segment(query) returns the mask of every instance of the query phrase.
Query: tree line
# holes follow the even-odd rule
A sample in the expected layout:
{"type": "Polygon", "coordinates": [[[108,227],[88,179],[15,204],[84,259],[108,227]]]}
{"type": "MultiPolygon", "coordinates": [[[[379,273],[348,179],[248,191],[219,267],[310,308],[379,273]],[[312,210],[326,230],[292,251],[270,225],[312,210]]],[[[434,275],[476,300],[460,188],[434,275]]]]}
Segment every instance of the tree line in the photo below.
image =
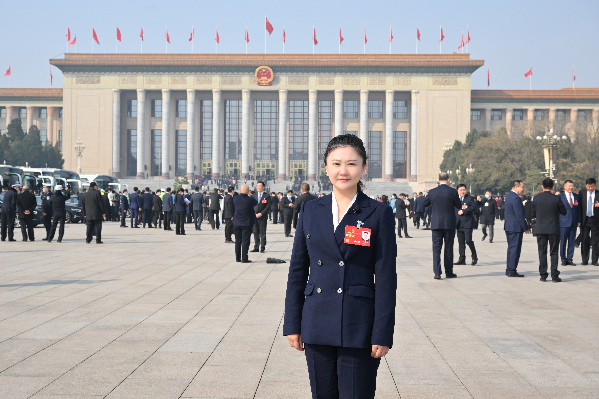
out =
{"type": "Polygon", "coordinates": [[[44,167],[57,168],[62,168],[64,164],[61,148],[58,144],[52,145],[47,142],[45,146],[42,146],[39,128],[33,124],[26,134],[21,125],[21,119],[15,117],[7,127],[7,134],[0,136],[0,162],[16,166],[24,166],[28,163],[29,167],[38,168],[44,167]]]}

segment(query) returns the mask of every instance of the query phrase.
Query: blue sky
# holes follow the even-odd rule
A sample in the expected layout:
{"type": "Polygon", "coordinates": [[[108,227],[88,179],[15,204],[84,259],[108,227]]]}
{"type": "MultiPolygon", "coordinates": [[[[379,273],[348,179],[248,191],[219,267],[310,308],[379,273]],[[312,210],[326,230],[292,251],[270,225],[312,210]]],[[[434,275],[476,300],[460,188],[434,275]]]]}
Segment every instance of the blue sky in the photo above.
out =
{"type": "MultiPolygon", "coordinates": [[[[264,13],[276,30],[267,39],[267,53],[283,52],[282,29],[284,24],[287,38],[285,53],[312,53],[312,24],[316,27],[318,53],[337,53],[339,24],[343,33],[342,53],[363,53],[363,29],[366,24],[368,42],[366,53],[389,53],[389,26],[393,27],[393,53],[415,53],[417,24],[421,33],[421,40],[418,44],[418,53],[439,53],[439,26],[444,29],[443,53],[457,52],[462,33],[469,25],[471,40],[469,48],[472,58],[485,60],[485,66],[473,74],[472,89],[487,89],[486,73],[489,66],[491,77],[491,89],[529,89],[529,81],[522,75],[533,65],[533,89],[556,89],[572,86],[572,66],[576,66],[576,87],[599,87],[599,50],[599,0],[545,1],[522,0],[488,1],[337,1],[210,1],[115,1],[111,0],[97,1],[5,1],[0,7],[3,20],[0,43],[0,76],[12,65],[12,87],[50,87],[48,59],[61,56],[67,49],[66,37],[67,27],[77,34],[77,52],[92,52],[92,24],[98,35],[101,45],[94,45],[94,52],[115,53],[116,26],[122,31],[122,41],[118,47],[119,52],[140,52],[140,26],[144,28],[143,53],[164,53],[166,25],[170,36],[169,53],[191,53],[189,38],[192,25],[195,29],[194,52],[215,52],[215,25],[220,35],[219,53],[245,53],[244,31],[247,24],[250,39],[248,52],[264,53],[264,13]]],[[[53,67],[54,87],[62,87],[61,72],[53,67]]],[[[9,78],[1,76],[0,87],[9,87],[9,78]]]]}

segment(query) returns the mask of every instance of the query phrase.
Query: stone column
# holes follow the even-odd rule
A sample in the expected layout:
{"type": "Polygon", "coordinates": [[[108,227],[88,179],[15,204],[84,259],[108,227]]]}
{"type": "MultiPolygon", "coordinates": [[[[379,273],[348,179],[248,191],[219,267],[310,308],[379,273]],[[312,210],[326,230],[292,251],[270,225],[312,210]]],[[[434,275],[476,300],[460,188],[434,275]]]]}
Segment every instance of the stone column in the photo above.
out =
{"type": "Polygon", "coordinates": [[[249,179],[250,153],[250,103],[251,91],[248,89],[242,89],[242,119],[241,162],[242,179],[249,179]]]}
{"type": "Polygon", "coordinates": [[[14,117],[14,111],[15,107],[13,106],[6,106],[6,112],[7,116],[6,123],[7,128],[8,126],[12,121],[12,120],[14,117]]]}
{"type": "Polygon", "coordinates": [[[343,115],[344,109],[343,94],[344,94],[343,90],[335,90],[335,110],[334,119],[335,123],[334,136],[338,136],[343,134],[343,115]]]}
{"type": "Polygon", "coordinates": [[[169,179],[170,177],[169,169],[170,163],[170,127],[170,95],[171,93],[169,89],[162,89],[162,148],[161,152],[162,156],[162,179],[169,179]]]}
{"type": "Polygon", "coordinates": [[[213,135],[212,139],[213,144],[212,153],[212,178],[215,179],[220,178],[221,168],[221,142],[222,140],[220,132],[221,106],[221,89],[213,89],[213,135]]]}
{"type": "Polygon", "coordinates": [[[549,113],[549,122],[550,128],[553,128],[555,124],[556,114],[556,108],[550,108],[549,113]]]}
{"type": "MultiPolygon", "coordinates": [[[[112,138],[112,170],[114,178],[120,179],[121,177],[120,171],[121,145],[121,127],[120,118],[121,114],[120,91],[119,89],[113,89],[113,103],[112,138]]],[[[48,118],[48,124],[50,121],[48,118]]],[[[50,114],[48,111],[48,116],[50,114]]]]}
{"type": "Polygon", "coordinates": [[[506,128],[507,132],[510,137],[512,136],[512,126],[513,114],[513,110],[512,108],[508,108],[507,110],[506,108],[506,128]]]}
{"type": "Polygon", "coordinates": [[[54,145],[54,128],[53,124],[54,120],[54,112],[56,107],[47,106],[47,142],[51,144],[49,145],[54,145]]]}
{"type": "Polygon", "coordinates": [[[33,124],[34,113],[37,108],[38,107],[28,106],[26,107],[27,111],[26,128],[26,133],[30,132],[29,131],[29,130],[33,124]]]}
{"type": "Polygon", "coordinates": [[[386,107],[385,114],[385,160],[384,177],[385,181],[393,181],[393,114],[394,94],[394,90],[386,90],[386,99],[385,103],[386,107]]]}
{"type": "Polygon", "coordinates": [[[368,90],[360,90],[360,104],[359,137],[363,142],[368,155],[369,152],[368,143],[368,105],[369,107],[368,98],[368,94],[369,94],[368,90]]]}
{"type": "Polygon", "coordinates": [[[599,108],[595,108],[592,112],[592,121],[593,131],[595,132],[599,131],[599,108]]]}
{"type": "Polygon", "coordinates": [[[532,108],[527,110],[527,119],[528,123],[527,132],[528,134],[532,134],[534,122],[534,108],[533,110],[532,108]]]}
{"type": "Polygon", "coordinates": [[[418,112],[418,90],[413,90],[411,96],[411,113],[410,126],[411,130],[410,135],[410,181],[415,182],[417,181],[417,134],[418,112]]]}
{"type": "Polygon", "coordinates": [[[278,107],[279,117],[279,129],[278,168],[278,180],[285,180],[287,175],[286,171],[287,169],[287,139],[288,107],[287,90],[279,90],[279,103],[278,107]]]}
{"type": "Polygon", "coordinates": [[[571,124],[577,122],[578,114],[578,109],[571,109],[570,116],[570,122],[571,124]]]}
{"type": "Polygon", "coordinates": [[[144,152],[145,144],[145,95],[146,93],[144,89],[137,89],[137,172],[136,179],[145,179],[145,150],[144,152]]]}
{"type": "Polygon", "coordinates": [[[195,173],[194,167],[195,163],[194,157],[195,151],[194,145],[196,141],[195,114],[195,99],[196,93],[194,89],[188,89],[187,92],[187,167],[186,165],[187,173],[187,178],[192,179],[195,173]]]}
{"type": "Polygon", "coordinates": [[[316,180],[318,157],[318,109],[317,90],[309,90],[309,124],[308,147],[308,163],[307,167],[308,173],[308,180],[312,181],[316,180]]]}
{"type": "Polygon", "coordinates": [[[491,108],[487,108],[486,110],[485,108],[485,130],[488,132],[492,131],[491,130],[491,114],[492,110],[491,108]]]}

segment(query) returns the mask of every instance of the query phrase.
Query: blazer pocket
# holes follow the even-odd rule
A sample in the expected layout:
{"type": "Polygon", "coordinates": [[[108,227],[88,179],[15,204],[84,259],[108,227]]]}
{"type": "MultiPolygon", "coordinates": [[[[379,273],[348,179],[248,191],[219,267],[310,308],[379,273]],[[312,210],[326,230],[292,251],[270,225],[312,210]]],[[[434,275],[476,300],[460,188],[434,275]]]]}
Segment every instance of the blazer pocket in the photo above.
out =
{"type": "Polygon", "coordinates": [[[311,295],[312,294],[314,289],[314,285],[312,284],[307,284],[304,291],[304,295],[307,296],[311,295]]]}
{"type": "Polygon", "coordinates": [[[351,285],[353,286],[349,286],[349,294],[353,296],[371,298],[375,297],[374,296],[374,292],[373,288],[370,287],[365,285],[351,285]]]}

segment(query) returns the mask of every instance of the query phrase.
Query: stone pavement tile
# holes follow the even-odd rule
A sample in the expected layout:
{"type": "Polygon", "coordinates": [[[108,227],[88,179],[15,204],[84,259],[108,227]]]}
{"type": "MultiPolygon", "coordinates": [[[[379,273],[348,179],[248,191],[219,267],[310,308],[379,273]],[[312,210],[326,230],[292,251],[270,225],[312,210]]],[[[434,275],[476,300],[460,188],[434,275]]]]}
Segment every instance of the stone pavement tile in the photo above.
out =
{"type": "Polygon", "coordinates": [[[166,342],[160,347],[159,351],[176,352],[212,352],[217,346],[224,336],[225,332],[199,332],[182,329],[175,334],[166,342]]]}
{"type": "Polygon", "coordinates": [[[13,338],[0,343],[0,372],[22,360],[42,350],[55,342],[54,340],[40,339],[26,339],[16,337],[18,338],[13,338]]]}
{"type": "Polygon", "coordinates": [[[414,385],[404,384],[397,387],[400,393],[401,399],[437,399],[441,398],[446,399],[471,399],[472,397],[466,388],[462,386],[451,386],[429,385],[414,385]]]}
{"type": "Polygon", "coordinates": [[[113,399],[119,399],[123,398],[130,399],[162,399],[179,398],[189,383],[189,380],[165,379],[141,379],[127,378],[109,394],[106,398],[113,399]]]}
{"type": "Polygon", "coordinates": [[[21,399],[29,398],[32,395],[37,392],[52,381],[53,377],[26,377],[6,376],[0,375],[0,398],[21,399]]]}
{"type": "Polygon", "coordinates": [[[599,395],[599,387],[591,388],[569,387],[537,387],[541,394],[543,395],[548,399],[596,399],[599,395]]]}
{"type": "Polygon", "coordinates": [[[408,384],[412,385],[416,384],[429,385],[461,385],[460,381],[453,371],[438,354],[434,357],[387,357],[387,362],[395,380],[396,384],[401,385],[408,384]]]}
{"type": "Polygon", "coordinates": [[[523,336],[519,337],[506,339],[502,338],[494,338],[488,337],[484,338],[485,343],[494,351],[500,355],[503,359],[556,359],[553,355],[544,348],[535,342],[523,336]]]}
{"type": "Polygon", "coordinates": [[[37,399],[100,399],[105,397],[102,395],[51,395],[41,394],[37,394],[33,396],[30,398],[37,399]]]}
{"type": "Polygon", "coordinates": [[[17,364],[2,372],[2,376],[31,377],[50,377],[57,378],[76,366],[87,358],[93,354],[88,351],[77,350],[74,348],[67,352],[54,349],[46,349],[32,356],[25,359],[17,364]]]}
{"type": "Polygon", "coordinates": [[[193,353],[171,352],[159,352],[155,353],[150,357],[133,372],[129,378],[152,379],[177,379],[191,381],[200,369],[206,360],[212,354],[208,353],[193,353]]]}
{"type": "Polygon", "coordinates": [[[495,399],[516,398],[520,399],[537,398],[544,398],[539,392],[523,378],[515,372],[506,372],[479,370],[471,371],[461,371],[457,370],[456,372],[462,384],[474,398],[490,398],[495,399]]]}
{"type": "Polygon", "coordinates": [[[61,339],[79,330],[88,324],[84,322],[66,322],[56,319],[43,324],[23,333],[18,336],[27,339],[27,338],[38,339],[61,339]]]}
{"type": "Polygon", "coordinates": [[[163,308],[144,320],[144,324],[149,324],[178,325],[182,325],[186,323],[192,319],[196,315],[200,309],[169,309],[163,308]]]}
{"type": "Polygon", "coordinates": [[[205,365],[191,383],[182,396],[183,397],[206,398],[222,398],[253,397],[258,386],[263,369],[263,365],[255,366],[245,364],[239,365],[216,366],[205,365]]]}
{"type": "Polygon", "coordinates": [[[275,398],[280,399],[312,399],[309,381],[307,377],[302,381],[288,381],[276,382],[262,381],[259,386],[255,396],[256,399],[271,399],[275,398]]]}
{"type": "Polygon", "coordinates": [[[509,365],[532,385],[536,387],[564,387],[597,388],[599,393],[599,386],[587,378],[565,363],[551,359],[508,359],[509,365]]]}

